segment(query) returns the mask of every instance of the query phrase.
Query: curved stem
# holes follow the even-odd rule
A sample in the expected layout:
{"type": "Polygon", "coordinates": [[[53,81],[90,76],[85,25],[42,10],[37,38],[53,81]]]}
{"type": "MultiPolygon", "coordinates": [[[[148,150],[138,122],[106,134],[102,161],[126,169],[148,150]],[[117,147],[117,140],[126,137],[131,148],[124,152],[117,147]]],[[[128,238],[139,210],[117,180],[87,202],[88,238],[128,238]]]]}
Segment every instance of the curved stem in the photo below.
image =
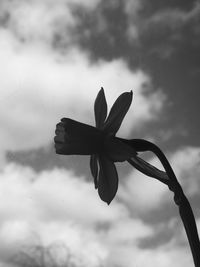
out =
{"type": "MultiPolygon", "coordinates": [[[[156,154],[156,155],[162,163],[165,170],[167,174],[170,179],[170,183],[168,185],[170,190],[174,192],[174,200],[176,204],[179,208],[179,212],[186,232],[190,246],[193,257],[194,263],[196,267],[200,267],[200,243],[196,224],[194,215],[191,207],[189,202],[184,193],[181,186],[178,181],[171,166],[169,162],[162,151],[154,144],[148,141],[141,139],[134,139],[130,140],[120,139],[124,142],[129,145],[134,147],[138,152],[150,151],[156,154]]],[[[131,164],[131,159],[129,163],[131,164]]]]}

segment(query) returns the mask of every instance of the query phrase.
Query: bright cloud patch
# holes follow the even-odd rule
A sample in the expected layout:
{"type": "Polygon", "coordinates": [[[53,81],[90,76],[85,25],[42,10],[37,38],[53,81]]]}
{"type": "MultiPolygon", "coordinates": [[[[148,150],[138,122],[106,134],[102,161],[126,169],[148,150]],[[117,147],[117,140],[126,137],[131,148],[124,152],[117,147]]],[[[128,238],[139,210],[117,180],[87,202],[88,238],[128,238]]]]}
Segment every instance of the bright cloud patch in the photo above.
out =
{"type": "Polygon", "coordinates": [[[95,8],[100,1],[98,0],[88,0],[84,1],[76,0],[63,0],[59,1],[59,3],[52,0],[45,0],[41,1],[37,0],[25,0],[19,1],[15,0],[11,1],[2,0],[0,4],[0,16],[2,24],[8,29],[13,32],[15,36],[19,39],[24,42],[42,42],[47,41],[51,43],[57,38],[63,38],[66,45],[72,41],[72,37],[70,34],[70,29],[76,25],[76,22],[72,13],[72,7],[77,5],[88,9],[91,11],[95,8]]]}
{"type": "Polygon", "coordinates": [[[55,169],[51,171],[45,171],[37,174],[30,168],[23,167],[13,164],[9,164],[1,174],[0,185],[1,189],[0,201],[1,219],[0,234],[1,240],[0,255],[1,261],[11,263],[14,255],[19,255],[20,251],[26,250],[29,246],[40,245],[44,247],[55,244],[66,247],[73,256],[78,264],[81,262],[86,266],[98,266],[103,263],[106,266],[114,266],[118,259],[121,266],[125,266],[129,263],[133,262],[144,265],[145,261],[148,260],[149,266],[164,267],[173,262],[178,266],[179,261],[177,256],[183,254],[186,262],[190,262],[189,253],[185,253],[184,249],[179,249],[175,243],[171,242],[158,249],[145,249],[139,248],[138,243],[140,238],[144,238],[155,234],[155,229],[145,224],[138,219],[131,218],[129,213],[126,207],[115,200],[109,207],[99,200],[97,193],[93,188],[93,184],[85,181],[79,177],[75,177],[70,171],[55,169]]]}
{"type": "Polygon", "coordinates": [[[176,174],[184,188],[187,194],[191,196],[195,195],[199,195],[199,189],[200,183],[199,179],[200,175],[200,148],[187,147],[176,152],[171,156],[171,160],[176,174]]]}
{"type": "Polygon", "coordinates": [[[155,209],[162,205],[166,200],[167,194],[169,194],[168,189],[166,186],[160,183],[156,180],[152,178],[145,176],[141,173],[137,172],[139,171],[133,170],[135,171],[132,171],[128,178],[127,183],[125,188],[120,191],[121,195],[132,208],[143,214],[144,213],[153,209],[155,209]]]}
{"type": "Polygon", "coordinates": [[[126,219],[128,214],[126,209],[118,203],[114,204],[109,208],[99,201],[92,183],[85,182],[80,178],[74,177],[72,173],[62,170],[55,170],[51,172],[43,172],[38,176],[31,168],[23,168],[13,164],[7,166],[1,174],[1,191],[0,200],[1,220],[0,235],[2,241],[0,251],[1,258],[7,260],[24,246],[37,244],[38,240],[44,245],[48,245],[56,242],[60,242],[67,245],[74,254],[78,255],[88,262],[89,265],[94,264],[105,256],[106,252],[100,237],[95,231],[95,227],[102,224],[112,224],[116,221],[126,219]],[[93,257],[89,256],[93,250],[93,257]]]}
{"type": "MultiPolygon", "coordinates": [[[[152,209],[156,209],[161,206],[165,203],[173,201],[173,195],[171,191],[169,191],[168,187],[156,180],[152,178],[145,176],[141,173],[134,169],[129,176],[125,187],[120,190],[120,196],[125,200],[133,207],[141,213],[144,213],[152,209]]],[[[198,148],[187,147],[170,154],[168,158],[171,165],[176,175],[178,180],[183,187],[187,195],[193,196],[199,194],[199,189],[200,185],[199,181],[200,169],[200,149],[198,148]]],[[[155,166],[160,169],[164,169],[157,158],[153,157],[149,162],[151,164],[155,166]]]]}

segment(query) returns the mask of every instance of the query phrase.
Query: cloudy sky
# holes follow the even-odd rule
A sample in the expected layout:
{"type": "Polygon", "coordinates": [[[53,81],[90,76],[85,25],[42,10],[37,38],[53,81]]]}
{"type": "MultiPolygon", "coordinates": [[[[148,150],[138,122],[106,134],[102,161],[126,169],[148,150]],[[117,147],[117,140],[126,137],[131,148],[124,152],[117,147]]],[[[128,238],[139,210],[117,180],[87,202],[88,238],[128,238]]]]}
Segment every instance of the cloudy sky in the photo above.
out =
{"type": "MultiPolygon", "coordinates": [[[[13,267],[18,262],[19,266],[27,260],[20,256],[23,252],[31,254],[30,249],[38,245],[44,247],[55,247],[58,260],[63,257],[63,247],[68,251],[78,266],[105,267],[145,266],[163,267],[176,266],[187,267],[194,266],[183,227],[173,200],[173,194],[162,184],[141,174],[126,163],[117,164],[120,180],[120,186],[116,197],[109,206],[101,201],[94,187],[89,168],[89,156],[64,156],[56,155],[53,146],[55,126],[62,117],[69,117],[93,125],[94,121],[93,107],[95,98],[102,85],[104,88],[109,108],[121,92],[133,90],[133,103],[117,136],[128,138],[143,138],[155,142],[166,154],[192,205],[200,230],[200,178],[199,104],[200,64],[199,52],[200,42],[200,2],[196,0],[139,0],[58,0],[0,0],[0,141],[0,266],[13,267]]],[[[153,165],[160,166],[158,160],[151,154],[146,156],[153,165]]]]}

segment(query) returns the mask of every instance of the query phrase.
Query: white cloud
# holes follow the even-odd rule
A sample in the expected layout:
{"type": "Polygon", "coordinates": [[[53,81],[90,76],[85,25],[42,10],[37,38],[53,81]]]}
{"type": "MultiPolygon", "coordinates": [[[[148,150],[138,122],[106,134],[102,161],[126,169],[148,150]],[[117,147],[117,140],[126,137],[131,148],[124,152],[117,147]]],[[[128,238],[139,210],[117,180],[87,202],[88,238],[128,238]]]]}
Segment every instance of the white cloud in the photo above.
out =
{"type": "Polygon", "coordinates": [[[74,17],[72,13],[72,6],[78,5],[82,7],[86,8],[91,11],[97,6],[100,0],[89,0],[85,1],[77,0],[62,0],[58,2],[51,0],[45,0],[41,1],[37,0],[23,0],[19,1],[15,0],[11,1],[2,0],[0,4],[1,9],[0,16],[4,22],[7,28],[11,31],[19,38],[23,41],[28,42],[40,42],[47,41],[52,42],[56,34],[63,37],[66,42],[71,42],[72,36],[69,36],[70,28],[75,26],[76,22],[74,17]]]}
{"type": "Polygon", "coordinates": [[[32,220],[35,216],[43,220],[54,221],[54,217],[64,221],[69,217],[86,223],[101,223],[101,221],[110,223],[121,216],[125,216],[127,213],[122,206],[113,204],[112,207],[112,214],[110,211],[97,197],[97,192],[94,190],[92,182],[85,182],[83,177],[74,177],[73,173],[60,169],[55,169],[52,171],[44,171],[37,175],[31,168],[27,168],[12,164],[8,164],[1,174],[1,185],[2,191],[1,195],[0,208],[2,212],[2,221],[8,218],[8,213],[10,219],[15,218],[20,219],[25,216],[28,219],[32,220]],[[79,214],[79,213],[80,209],[85,211],[79,214]],[[88,209],[84,209],[87,205],[88,209]]]}
{"type": "Polygon", "coordinates": [[[21,167],[14,164],[8,164],[1,174],[1,193],[0,198],[1,222],[0,233],[1,241],[0,254],[2,259],[8,259],[25,245],[37,243],[37,236],[43,245],[48,245],[55,242],[62,242],[68,246],[72,252],[84,260],[88,261],[90,266],[91,261],[98,263],[100,258],[104,258],[107,253],[102,244],[95,230],[96,225],[101,224],[112,224],[116,221],[126,219],[128,214],[126,209],[118,203],[113,202],[112,206],[109,207],[99,200],[97,192],[94,189],[93,183],[86,182],[80,177],[76,177],[71,173],[65,170],[57,170],[41,172],[39,175],[30,168],[21,167]],[[93,251],[93,257],[88,257],[93,251]]]}
{"type": "MultiPolygon", "coordinates": [[[[101,60],[97,62],[91,62],[87,54],[76,47],[76,45],[70,47],[64,55],[58,50],[52,49],[49,37],[41,36],[41,31],[51,35],[56,24],[52,18],[54,13],[57,17],[57,8],[61,8],[59,4],[46,13],[48,5],[56,5],[46,1],[42,2],[42,8],[38,2],[26,2],[22,1],[19,7],[22,11],[22,16],[15,15],[16,9],[10,9],[11,17],[18,19],[17,23],[13,22],[13,28],[15,25],[20,33],[16,35],[11,27],[3,28],[0,31],[0,67],[2,71],[0,79],[1,94],[0,103],[0,114],[1,130],[0,137],[3,141],[1,148],[1,155],[6,149],[15,150],[23,150],[44,146],[53,140],[55,125],[61,117],[65,116],[80,120],[87,123],[93,123],[93,104],[97,93],[102,85],[105,89],[109,105],[111,105],[119,94],[125,91],[133,90],[134,94],[133,104],[123,124],[119,134],[128,135],[133,128],[140,127],[145,121],[154,119],[163,106],[164,97],[161,92],[153,93],[149,96],[145,95],[146,90],[150,92],[151,82],[150,77],[140,70],[132,71],[122,59],[117,59],[109,62],[101,60]],[[39,23],[41,18],[35,19],[35,12],[46,20],[40,27],[39,23]],[[20,34],[24,35],[28,41],[24,42],[18,39],[20,34]],[[33,22],[39,25],[29,25],[33,15],[33,22]],[[26,30],[18,24],[27,25],[26,30]],[[28,14],[23,13],[28,7],[28,14]],[[44,18],[49,15],[51,18],[44,18]],[[35,41],[35,38],[40,41],[35,41]]],[[[61,19],[61,24],[66,22],[61,19]]],[[[68,36],[70,39],[70,31],[68,36]]]]}
{"type": "Polygon", "coordinates": [[[140,220],[135,218],[134,220],[129,218],[127,220],[123,220],[115,222],[115,223],[112,227],[107,234],[107,237],[112,246],[121,245],[125,244],[123,245],[137,244],[137,239],[139,238],[146,237],[152,235],[154,231],[153,230],[150,226],[146,225],[140,220]]]}
{"type": "Polygon", "coordinates": [[[184,148],[179,150],[175,152],[171,155],[171,160],[174,171],[178,179],[186,191],[187,194],[191,196],[197,194],[199,194],[199,190],[200,182],[199,184],[200,168],[200,148],[196,147],[186,147],[184,148]]]}
{"type": "MultiPolygon", "coordinates": [[[[140,213],[145,213],[153,209],[156,209],[163,204],[168,202],[173,202],[173,193],[169,190],[167,186],[152,178],[146,176],[134,169],[130,174],[125,185],[125,187],[120,190],[120,196],[134,209],[140,213]]],[[[194,196],[195,194],[199,194],[199,190],[200,182],[199,184],[200,166],[200,148],[188,147],[184,147],[172,153],[166,153],[169,161],[176,175],[178,180],[182,186],[186,195],[190,196],[194,196]]],[[[161,164],[157,158],[153,157],[149,162],[149,163],[163,170],[163,168],[161,164]]]]}
{"type": "Polygon", "coordinates": [[[192,265],[193,263],[191,257],[188,255],[187,250],[183,249],[172,248],[170,249],[164,249],[146,250],[142,251],[137,249],[133,247],[128,247],[130,248],[125,247],[127,248],[121,248],[121,250],[119,254],[119,250],[115,250],[112,259],[113,259],[112,264],[114,264],[125,267],[126,266],[144,266],[148,265],[150,267],[167,267],[172,266],[183,267],[194,266],[192,265]]]}
{"type": "Polygon", "coordinates": [[[35,173],[32,169],[13,164],[7,164],[0,176],[1,197],[0,201],[1,219],[0,234],[1,242],[0,251],[1,261],[7,261],[9,264],[15,255],[30,245],[38,244],[44,246],[56,244],[65,245],[79,262],[80,258],[82,263],[88,266],[98,266],[101,262],[106,266],[113,266],[117,261],[123,266],[133,263],[143,266],[147,261],[149,266],[164,267],[173,262],[178,266],[188,266],[179,261],[179,255],[185,258],[185,262],[190,262],[189,252],[182,248],[178,248],[176,242],[171,242],[157,249],[143,249],[138,247],[138,239],[154,235],[155,229],[149,225],[147,225],[138,218],[132,218],[125,206],[114,200],[110,206],[108,206],[100,200],[96,191],[94,190],[93,183],[85,181],[82,177],[75,177],[71,172],[60,169],[56,169],[39,173],[35,173]]]}
{"type": "MultiPolygon", "coordinates": [[[[148,177],[138,171],[134,169],[129,175],[126,182],[124,187],[121,188],[120,193],[120,197],[126,201],[130,207],[138,213],[141,214],[145,213],[162,206],[165,201],[170,197],[172,197],[167,186],[163,184],[154,178],[148,177]]],[[[154,157],[148,162],[160,169],[162,169],[161,165],[155,157],[154,157]]]]}

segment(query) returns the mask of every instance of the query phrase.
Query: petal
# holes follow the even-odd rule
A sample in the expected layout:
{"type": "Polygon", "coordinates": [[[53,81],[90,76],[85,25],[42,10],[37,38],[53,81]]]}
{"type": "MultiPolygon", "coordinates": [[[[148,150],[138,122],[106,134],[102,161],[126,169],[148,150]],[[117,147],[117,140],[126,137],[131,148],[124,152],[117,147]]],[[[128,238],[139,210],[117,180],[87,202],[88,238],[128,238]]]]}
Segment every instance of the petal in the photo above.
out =
{"type": "Polygon", "coordinates": [[[59,122],[56,126],[56,128],[55,133],[60,132],[64,132],[65,128],[64,130],[64,124],[61,122],[59,122]]]}
{"type": "Polygon", "coordinates": [[[89,155],[98,153],[102,148],[103,138],[103,132],[94,127],[90,126],[91,125],[84,124],[74,120],[66,118],[63,118],[60,123],[57,124],[56,129],[56,136],[54,139],[55,143],[56,153],[61,154],[69,155],[73,154],[84,155],[89,155]]]}
{"type": "Polygon", "coordinates": [[[63,143],[65,140],[65,131],[64,127],[61,127],[60,124],[61,123],[57,124],[55,132],[56,136],[54,138],[55,143],[63,143]]]}
{"type": "Polygon", "coordinates": [[[92,175],[94,179],[94,181],[95,189],[97,189],[98,185],[97,183],[98,171],[97,155],[93,154],[95,155],[91,155],[90,160],[90,167],[92,175]]]}
{"type": "Polygon", "coordinates": [[[69,118],[62,118],[61,121],[63,124],[63,126],[69,137],[76,138],[84,138],[97,137],[102,136],[102,131],[101,131],[95,127],[77,121],[69,118]]]}
{"type": "Polygon", "coordinates": [[[102,87],[98,94],[95,101],[94,108],[95,115],[96,127],[98,128],[102,128],[107,115],[107,104],[103,88],[102,87]]]}
{"type": "Polygon", "coordinates": [[[115,137],[109,137],[105,139],[104,146],[105,153],[109,159],[115,162],[120,162],[125,161],[137,155],[137,153],[134,148],[124,143],[117,138],[115,137]]]}
{"type": "Polygon", "coordinates": [[[80,153],[80,149],[76,149],[75,148],[70,146],[67,144],[61,143],[63,144],[55,142],[55,146],[56,154],[65,155],[69,155],[78,154],[80,153]],[[77,154],[76,151],[77,150],[77,154]]]}
{"type": "Polygon", "coordinates": [[[103,128],[107,133],[116,134],[116,133],[120,127],[123,120],[131,104],[132,100],[132,91],[130,92],[126,92],[120,95],[117,99],[113,105],[106,121],[103,128]]]}
{"type": "Polygon", "coordinates": [[[105,157],[99,157],[100,170],[99,174],[98,187],[98,191],[100,198],[108,204],[112,201],[116,194],[118,187],[118,176],[116,168],[113,162],[108,159],[105,157]]]}

